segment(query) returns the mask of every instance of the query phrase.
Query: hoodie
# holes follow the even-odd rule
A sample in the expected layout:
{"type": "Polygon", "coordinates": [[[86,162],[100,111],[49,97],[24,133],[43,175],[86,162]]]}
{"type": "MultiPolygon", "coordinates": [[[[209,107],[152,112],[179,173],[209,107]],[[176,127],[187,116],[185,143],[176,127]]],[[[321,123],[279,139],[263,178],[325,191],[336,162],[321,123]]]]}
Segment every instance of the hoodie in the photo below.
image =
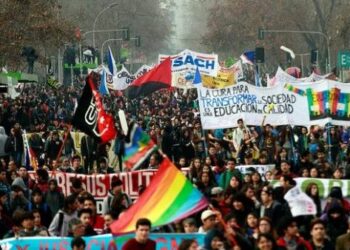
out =
{"type": "Polygon", "coordinates": [[[63,207],[64,203],[64,196],[62,192],[60,190],[57,183],[57,180],[53,178],[54,179],[50,179],[48,183],[50,185],[51,182],[55,183],[56,188],[52,191],[51,191],[49,187],[47,193],[46,191],[45,200],[49,207],[53,215],[54,214],[55,214],[63,207]]]}
{"type": "Polygon", "coordinates": [[[5,153],[5,144],[8,137],[6,134],[4,127],[0,126],[0,157],[7,155],[7,153],[5,153]]]}
{"type": "Polygon", "coordinates": [[[76,211],[71,214],[69,214],[62,210],[59,210],[59,211],[54,217],[48,229],[50,236],[59,236],[64,237],[68,236],[69,228],[69,222],[74,218],[78,219],[77,212],[78,211],[76,211]],[[60,231],[58,230],[59,228],[59,223],[60,213],[63,213],[63,220],[60,231]]]}

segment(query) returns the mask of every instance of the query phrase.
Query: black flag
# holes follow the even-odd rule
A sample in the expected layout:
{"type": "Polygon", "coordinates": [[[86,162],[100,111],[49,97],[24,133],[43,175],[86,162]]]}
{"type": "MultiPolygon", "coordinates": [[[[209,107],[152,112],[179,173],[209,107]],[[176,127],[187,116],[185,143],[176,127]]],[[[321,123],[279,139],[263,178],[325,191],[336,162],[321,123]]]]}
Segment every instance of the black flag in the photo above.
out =
{"type": "Polygon", "coordinates": [[[72,125],[77,128],[89,135],[97,139],[100,143],[105,143],[112,139],[114,139],[116,135],[116,130],[114,125],[114,121],[113,117],[108,114],[104,111],[100,95],[97,90],[96,84],[98,75],[90,74],[86,79],[86,83],[83,92],[72,120],[72,125]]]}

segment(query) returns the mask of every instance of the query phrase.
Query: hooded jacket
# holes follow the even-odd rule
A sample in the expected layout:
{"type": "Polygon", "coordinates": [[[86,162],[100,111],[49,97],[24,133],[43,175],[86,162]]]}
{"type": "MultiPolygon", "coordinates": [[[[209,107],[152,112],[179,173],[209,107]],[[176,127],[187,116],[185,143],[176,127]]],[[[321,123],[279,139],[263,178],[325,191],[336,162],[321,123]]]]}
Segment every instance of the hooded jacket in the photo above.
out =
{"type": "Polygon", "coordinates": [[[48,183],[50,185],[51,182],[54,182],[56,186],[56,187],[52,192],[49,188],[45,196],[45,200],[49,207],[53,215],[54,214],[55,214],[63,207],[64,203],[64,196],[62,192],[60,190],[57,183],[57,180],[53,178],[54,179],[50,179],[48,183]]]}
{"type": "Polygon", "coordinates": [[[5,153],[5,144],[8,137],[6,134],[4,127],[0,126],[0,157],[3,156],[7,155],[7,153],[5,153]]]}

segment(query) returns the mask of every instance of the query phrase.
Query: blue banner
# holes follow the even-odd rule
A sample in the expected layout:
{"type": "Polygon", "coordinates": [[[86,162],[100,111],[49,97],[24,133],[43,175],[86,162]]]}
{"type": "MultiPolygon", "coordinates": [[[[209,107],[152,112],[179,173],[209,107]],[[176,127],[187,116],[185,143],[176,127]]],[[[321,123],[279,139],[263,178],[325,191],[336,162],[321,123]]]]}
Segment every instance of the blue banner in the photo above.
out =
{"type": "MultiPolygon", "coordinates": [[[[55,250],[69,250],[72,248],[70,246],[72,238],[68,237],[23,237],[21,238],[11,238],[0,241],[0,245],[3,250],[55,250]]],[[[86,243],[86,250],[107,250],[114,250],[121,249],[124,243],[129,239],[134,237],[134,234],[129,234],[117,237],[114,237],[110,234],[105,234],[97,236],[89,237],[83,237],[86,243]]],[[[158,233],[156,234],[151,234],[149,237],[157,242],[157,250],[168,250],[177,249],[179,245],[183,239],[196,239],[199,245],[202,246],[204,243],[204,234],[196,233],[198,234],[176,234],[158,233]]]]}

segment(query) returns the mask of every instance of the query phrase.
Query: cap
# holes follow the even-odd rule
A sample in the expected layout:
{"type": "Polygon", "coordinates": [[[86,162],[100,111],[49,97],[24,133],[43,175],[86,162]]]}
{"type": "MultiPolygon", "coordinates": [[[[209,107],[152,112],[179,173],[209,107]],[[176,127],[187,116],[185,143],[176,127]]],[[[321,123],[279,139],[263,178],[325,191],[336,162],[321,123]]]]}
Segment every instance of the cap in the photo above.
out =
{"type": "Polygon", "coordinates": [[[216,216],[216,215],[213,211],[209,210],[206,210],[202,212],[201,216],[201,220],[203,221],[207,219],[212,216],[216,216]]]}
{"type": "Polygon", "coordinates": [[[223,193],[224,190],[220,187],[213,187],[211,190],[211,195],[217,195],[223,193]]]}

